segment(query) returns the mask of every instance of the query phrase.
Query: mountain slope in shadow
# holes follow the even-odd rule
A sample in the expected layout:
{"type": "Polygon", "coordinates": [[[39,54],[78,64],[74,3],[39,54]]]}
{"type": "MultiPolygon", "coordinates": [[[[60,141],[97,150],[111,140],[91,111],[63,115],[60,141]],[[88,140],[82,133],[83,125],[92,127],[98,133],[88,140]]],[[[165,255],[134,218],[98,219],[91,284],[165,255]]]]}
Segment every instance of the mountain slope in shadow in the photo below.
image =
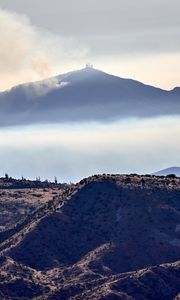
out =
{"type": "Polygon", "coordinates": [[[58,211],[59,200],[53,201],[40,210],[30,218],[30,224],[26,223],[19,232],[18,239],[15,231],[4,249],[6,254],[16,261],[24,264],[35,269],[44,270],[50,269],[54,267],[71,266],[80,261],[84,262],[93,270],[102,273],[106,270],[115,273],[131,271],[148,266],[178,260],[180,243],[179,236],[179,200],[180,193],[179,184],[179,178],[175,179],[167,179],[147,178],[141,177],[133,178],[126,176],[101,178],[101,176],[96,179],[86,179],[84,184],[75,186],[72,193],[58,211]]]}
{"type": "Polygon", "coordinates": [[[0,94],[0,126],[14,125],[55,122],[84,121],[110,121],[130,117],[148,117],[180,114],[180,88],[176,88],[172,91],[168,91],[146,85],[134,80],[120,78],[92,68],[86,68],[81,70],[50,78],[41,82],[32,83],[18,86],[6,92],[0,94]]]}
{"type": "Polygon", "coordinates": [[[1,298],[14,299],[14,297],[33,299],[78,299],[153,299],[172,299],[178,297],[179,287],[178,283],[180,271],[179,265],[180,235],[180,225],[179,221],[180,211],[180,178],[132,175],[116,175],[102,174],[83,179],[77,184],[66,187],[57,196],[31,214],[21,223],[17,224],[4,241],[0,245],[0,261],[1,267],[0,284],[1,298]]]}

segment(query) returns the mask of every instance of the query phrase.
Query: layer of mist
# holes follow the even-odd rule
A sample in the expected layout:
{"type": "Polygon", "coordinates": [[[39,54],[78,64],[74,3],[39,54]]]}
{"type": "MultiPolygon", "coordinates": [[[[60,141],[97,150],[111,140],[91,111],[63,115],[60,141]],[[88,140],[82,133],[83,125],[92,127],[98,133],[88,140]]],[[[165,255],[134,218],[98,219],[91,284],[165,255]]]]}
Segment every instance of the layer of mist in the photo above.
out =
{"type": "Polygon", "coordinates": [[[140,119],[128,119],[124,121],[120,121],[107,124],[97,123],[73,123],[66,125],[44,125],[17,127],[1,129],[0,134],[1,175],[7,172],[10,176],[19,177],[35,178],[39,176],[43,179],[53,179],[56,175],[59,181],[64,182],[77,181],[82,178],[89,175],[103,173],[151,173],[157,170],[171,166],[180,165],[179,156],[180,142],[179,138],[180,134],[180,121],[179,117],[162,117],[162,118],[140,119]]]}

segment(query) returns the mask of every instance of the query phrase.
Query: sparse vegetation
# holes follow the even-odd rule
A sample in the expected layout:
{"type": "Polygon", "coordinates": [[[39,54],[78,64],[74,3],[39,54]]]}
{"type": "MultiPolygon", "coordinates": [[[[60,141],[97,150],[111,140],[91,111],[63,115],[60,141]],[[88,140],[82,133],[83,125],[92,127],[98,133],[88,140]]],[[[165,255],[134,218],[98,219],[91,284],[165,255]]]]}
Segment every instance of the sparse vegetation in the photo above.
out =
{"type": "MultiPolygon", "coordinates": [[[[179,262],[167,263],[179,260],[179,233],[176,229],[179,221],[180,177],[164,177],[132,175],[104,174],[89,177],[82,180],[78,184],[66,185],[61,189],[45,187],[41,189],[20,189],[16,190],[8,189],[1,191],[2,197],[26,205],[28,197],[33,197],[34,203],[40,202],[35,209],[28,213],[26,218],[8,229],[1,232],[0,258],[3,272],[0,278],[0,289],[3,296],[18,297],[22,299],[28,295],[29,299],[68,299],[77,300],[114,299],[117,294],[119,299],[136,299],[143,294],[146,299],[164,299],[164,295],[168,295],[167,299],[174,299],[178,293],[178,282],[180,267],[179,262]],[[164,285],[168,287],[167,291],[162,290],[164,285]],[[153,288],[155,281],[158,288],[153,288]],[[21,287],[21,292],[19,295],[19,287],[21,287]]],[[[12,217],[16,212],[15,206],[12,206],[12,217]]]]}

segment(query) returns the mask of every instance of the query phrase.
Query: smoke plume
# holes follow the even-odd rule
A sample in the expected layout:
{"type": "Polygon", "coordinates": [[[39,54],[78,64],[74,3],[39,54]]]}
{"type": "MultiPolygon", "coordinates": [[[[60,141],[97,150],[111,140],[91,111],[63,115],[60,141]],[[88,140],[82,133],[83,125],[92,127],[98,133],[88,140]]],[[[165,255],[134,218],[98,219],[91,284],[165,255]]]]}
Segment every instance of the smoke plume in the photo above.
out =
{"type": "Polygon", "coordinates": [[[0,53],[0,75],[1,79],[0,86],[0,90],[4,90],[21,83],[43,79],[64,71],[64,66],[71,63],[79,61],[86,56],[86,49],[78,45],[76,41],[63,38],[64,37],[58,37],[51,33],[43,30],[32,25],[27,16],[17,14],[6,10],[0,9],[0,38],[1,42],[0,53]]]}

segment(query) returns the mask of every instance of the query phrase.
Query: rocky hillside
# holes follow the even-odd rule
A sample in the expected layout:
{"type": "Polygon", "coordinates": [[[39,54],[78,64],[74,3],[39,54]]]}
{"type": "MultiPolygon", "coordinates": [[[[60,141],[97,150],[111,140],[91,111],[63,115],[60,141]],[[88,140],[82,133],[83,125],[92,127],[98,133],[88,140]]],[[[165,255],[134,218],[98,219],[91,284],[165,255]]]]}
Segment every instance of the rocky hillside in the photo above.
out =
{"type": "Polygon", "coordinates": [[[61,189],[57,188],[46,188],[42,189],[38,188],[12,189],[0,189],[0,237],[2,232],[7,229],[14,226],[25,218],[30,214],[37,209],[42,205],[52,199],[55,195],[59,195],[61,189]]]}
{"type": "Polygon", "coordinates": [[[163,299],[165,293],[167,299],[173,299],[178,293],[178,284],[179,266],[180,240],[180,225],[179,221],[180,209],[180,178],[130,175],[108,175],[104,174],[91,177],[83,180],[78,184],[67,187],[59,194],[38,209],[24,221],[18,224],[10,231],[4,235],[4,240],[0,245],[2,265],[4,269],[1,280],[3,295],[33,298],[38,295],[39,299],[163,299]],[[16,294],[18,285],[24,287],[20,289],[21,296],[16,294]],[[155,284],[161,288],[154,289],[155,284]],[[24,294],[29,290],[29,296],[24,294]]]}
{"type": "Polygon", "coordinates": [[[46,272],[41,272],[25,266],[16,262],[9,258],[1,260],[0,287],[0,299],[13,299],[60,300],[65,300],[69,299],[76,300],[137,300],[155,300],[160,299],[173,300],[178,300],[180,295],[178,297],[179,291],[179,284],[180,262],[171,263],[147,268],[131,272],[112,275],[100,275],[80,265],[64,270],[56,269],[46,272]]]}
{"type": "Polygon", "coordinates": [[[55,195],[59,195],[60,191],[67,185],[65,184],[57,183],[57,181],[53,182],[45,181],[40,181],[40,179],[32,180],[28,180],[24,178],[20,179],[15,179],[7,175],[0,178],[0,241],[1,237],[3,231],[10,227],[13,227],[42,205],[52,199],[55,195]]]}
{"type": "Polygon", "coordinates": [[[43,181],[40,180],[40,178],[38,178],[35,180],[29,180],[25,178],[17,179],[10,177],[6,173],[5,177],[1,177],[0,180],[0,190],[3,190],[8,189],[6,190],[15,189],[22,189],[20,190],[27,189],[33,189],[54,188],[62,188],[67,184],[58,183],[55,177],[55,182],[51,182],[47,180],[43,181]]]}

